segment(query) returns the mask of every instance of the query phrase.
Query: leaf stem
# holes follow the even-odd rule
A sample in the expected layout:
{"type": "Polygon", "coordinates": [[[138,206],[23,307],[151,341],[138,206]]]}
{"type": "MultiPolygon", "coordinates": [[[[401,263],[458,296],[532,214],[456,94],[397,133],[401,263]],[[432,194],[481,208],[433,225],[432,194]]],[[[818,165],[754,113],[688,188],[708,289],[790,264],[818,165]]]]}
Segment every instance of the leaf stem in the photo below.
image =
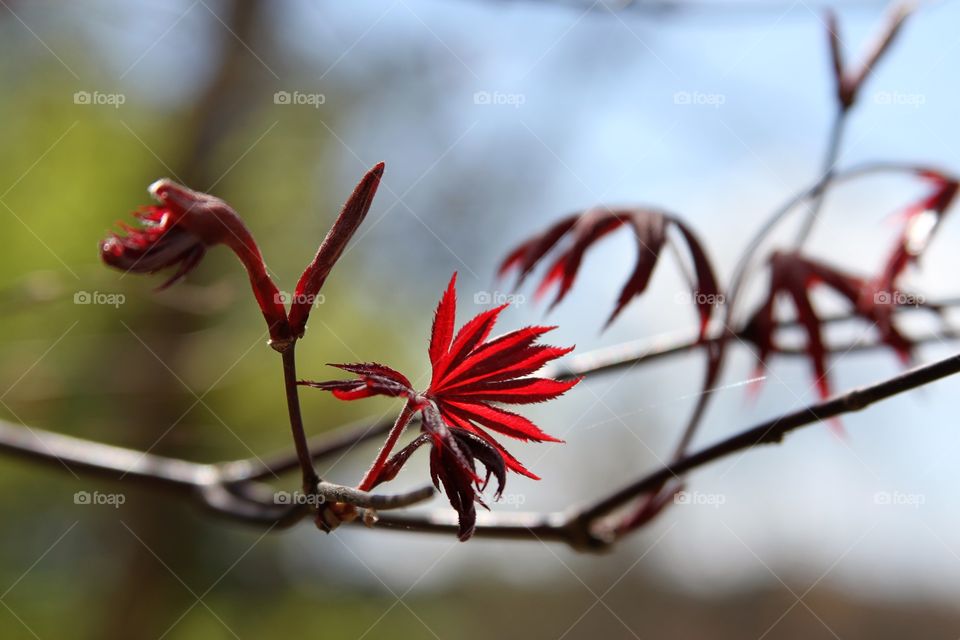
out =
{"type": "Polygon", "coordinates": [[[796,239],[795,245],[798,250],[805,244],[811,233],[818,217],[823,204],[828,186],[834,176],[848,113],[848,107],[840,105],[837,113],[834,118],[831,128],[827,151],[824,157],[820,179],[816,185],[810,198],[811,203],[796,239]]]}
{"type": "Polygon", "coordinates": [[[362,491],[367,491],[376,486],[378,479],[398,440],[414,413],[409,401],[398,416],[375,460],[362,479],[357,488],[362,491]]]}

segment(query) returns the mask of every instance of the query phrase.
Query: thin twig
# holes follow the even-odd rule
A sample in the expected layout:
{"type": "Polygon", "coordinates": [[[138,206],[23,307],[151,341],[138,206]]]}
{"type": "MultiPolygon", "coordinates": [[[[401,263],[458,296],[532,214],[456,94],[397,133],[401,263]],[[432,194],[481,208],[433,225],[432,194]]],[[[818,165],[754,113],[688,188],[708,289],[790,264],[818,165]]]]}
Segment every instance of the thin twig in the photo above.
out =
{"type": "Polygon", "coordinates": [[[295,353],[296,341],[291,341],[287,347],[281,352],[282,357],[285,392],[291,429],[297,455],[302,474],[302,485],[304,494],[308,495],[312,494],[320,479],[314,467],[304,429],[299,398],[299,388],[297,384],[295,353]]]}
{"type": "Polygon", "coordinates": [[[877,402],[914,389],[960,372],[960,353],[910,370],[875,384],[855,389],[789,413],[778,416],[683,458],[623,487],[580,513],[579,518],[591,521],[601,515],[606,514],[653,487],[702,466],[739,451],[761,445],[781,442],[784,436],[795,429],[848,413],[859,411],[877,402]]]}
{"type": "MultiPolygon", "coordinates": [[[[225,473],[233,463],[207,464],[162,456],[0,421],[0,452],[9,454],[71,473],[165,489],[199,498],[202,503],[220,513],[242,520],[253,520],[273,523],[283,513],[290,511],[291,505],[276,501],[276,492],[267,485],[251,479],[238,480],[225,473]]],[[[360,507],[387,510],[406,507],[428,500],[435,493],[432,487],[424,487],[405,493],[390,495],[373,494],[350,487],[319,481],[312,493],[325,502],[341,502],[360,507]]],[[[290,497],[295,502],[301,499],[290,497]]]]}

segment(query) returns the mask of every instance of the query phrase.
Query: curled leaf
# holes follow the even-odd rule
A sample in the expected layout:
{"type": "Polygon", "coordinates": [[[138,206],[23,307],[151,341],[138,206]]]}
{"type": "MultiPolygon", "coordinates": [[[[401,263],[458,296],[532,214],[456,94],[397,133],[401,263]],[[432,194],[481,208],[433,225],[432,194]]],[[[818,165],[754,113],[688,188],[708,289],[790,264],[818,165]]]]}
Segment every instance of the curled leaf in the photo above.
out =
{"type": "Polygon", "coordinates": [[[268,274],[261,252],[252,234],[236,211],[220,198],[193,190],[168,179],[159,179],[148,188],[158,204],[142,208],[136,215],[138,227],[120,223],[121,232],[112,234],[100,243],[100,257],[107,265],[127,272],[151,274],[169,267],[178,267],[173,275],[159,287],[164,289],[183,278],[198,265],[208,248],[223,243],[235,253],[247,271],[253,292],[269,329],[272,345],[281,349],[290,342],[290,329],[279,291],[268,274]]]}
{"type": "Polygon", "coordinates": [[[481,437],[459,428],[448,428],[436,407],[426,407],[423,413],[424,428],[433,440],[430,461],[430,473],[435,486],[443,489],[452,507],[459,513],[458,537],[462,542],[473,536],[476,520],[475,502],[487,508],[479,493],[486,487],[491,475],[496,477],[498,484],[494,499],[500,499],[506,480],[506,463],[498,449],[481,437]],[[486,479],[480,480],[475,465],[478,460],[486,468],[486,479]]]}
{"type": "Polygon", "coordinates": [[[710,260],[695,233],[675,216],[655,209],[619,209],[595,208],[582,213],[566,217],[543,232],[528,239],[509,252],[498,269],[501,276],[516,268],[518,272],[518,286],[534,269],[538,263],[566,237],[570,238],[569,246],[560,252],[548,268],[537,289],[536,296],[541,297],[554,286],[558,289],[550,309],[562,301],[573,285],[586,251],[604,237],[622,226],[628,226],[633,233],[637,247],[637,259],[634,269],[623,286],[613,311],[606,321],[605,327],[609,326],[619,315],[630,301],[645,291],[667,243],[670,227],[675,228],[689,253],[695,279],[692,298],[699,313],[701,336],[705,335],[708,324],[720,300],[719,289],[710,260]]]}

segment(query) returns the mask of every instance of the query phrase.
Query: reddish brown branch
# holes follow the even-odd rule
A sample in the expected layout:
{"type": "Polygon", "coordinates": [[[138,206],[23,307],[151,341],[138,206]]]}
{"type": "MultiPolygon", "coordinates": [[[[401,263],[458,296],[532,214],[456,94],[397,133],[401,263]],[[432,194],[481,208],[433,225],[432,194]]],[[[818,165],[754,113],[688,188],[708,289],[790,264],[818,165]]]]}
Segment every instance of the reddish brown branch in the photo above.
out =
{"type": "MultiPolygon", "coordinates": [[[[272,489],[258,480],[273,472],[297,468],[297,456],[274,467],[245,460],[216,464],[204,464],[169,458],[12,424],[0,421],[0,451],[74,473],[162,488],[190,497],[209,510],[232,519],[270,527],[285,526],[298,522],[310,511],[301,504],[278,504],[272,489]]],[[[480,513],[476,535],[484,537],[562,542],[582,551],[603,548],[614,541],[613,534],[600,526],[601,519],[623,505],[677,477],[736,452],[779,441],[790,431],[842,414],[857,411],[879,401],[960,372],[960,355],[953,356],[764,422],[652,472],[584,508],[570,513],[480,513]]],[[[392,496],[373,494],[321,481],[314,491],[325,500],[383,511],[413,505],[429,498],[434,491],[430,487],[392,496]]],[[[457,525],[453,512],[439,511],[422,514],[381,514],[376,527],[430,533],[456,533],[457,525]]],[[[363,431],[339,432],[329,442],[316,444],[310,453],[314,457],[340,452],[390,427],[390,423],[363,431]]],[[[694,346],[671,345],[662,352],[678,353],[694,346]]],[[[611,364],[593,363],[597,372],[611,370],[611,364]]],[[[646,358],[659,357],[650,352],[646,358]]]]}
{"type": "MultiPolygon", "coordinates": [[[[597,525],[605,516],[641,496],[658,489],[674,479],[729,455],[765,444],[779,443],[789,432],[836,416],[861,410],[875,403],[960,372],[960,354],[921,366],[878,383],[853,390],[793,412],[776,417],[682,458],[648,474],[573,514],[486,514],[486,518],[478,519],[477,536],[516,539],[540,539],[564,542],[580,550],[603,548],[614,541],[613,533],[597,525]]],[[[440,514],[399,514],[382,518],[378,526],[417,532],[440,533],[456,533],[456,524],[450,519],[440,514]]]]}
{"type": "Polygon", "coordinates": [[[311,456],[304,429],[299,398],[299,388],[297,384],[295,353],[296,342],[292,340],[282,352],[283,378],[290,425],[298,461],[302,475],[302,486],[304,493],[308,495],[312,494],[314,488],[319,482],[319,478],[313,466],[313,460],[311,456]]]}
{"type": "MultiPolygon", "coordinates": [[[[274,524],[301,510],[300,505],[276,501],[276,492],[270,487],[252,479],[238,480],[229,471],[234,463],[208,464],[161,456],[0,421],[0,451],[29,461],[36,462],[74,474],[161,488],[197,499],[204,506],[235,519],[274,524]]],[[[319,480],[313,492],[322,502],[342,502],[360,507],[386,510],[407,507],[430,498],[434,492],[432,487],[424,487],[407,493],[392,495],[375,494],[319,480]]]]}
{"type": "Polygon", "coordinates": [[[736,452],[764,444],[779,443],[786,434],[798,428],[844,414],[859,411],[877,402],[947,377],[960,372],[960,353],[932,363],[920,366],[878,383],[849,391],[790,413],[778,416],[687,456],[615,491],[609,496],[581,512],[578,518],[590,521],[613,510],[639,495],[676,477],[736,452]]]}

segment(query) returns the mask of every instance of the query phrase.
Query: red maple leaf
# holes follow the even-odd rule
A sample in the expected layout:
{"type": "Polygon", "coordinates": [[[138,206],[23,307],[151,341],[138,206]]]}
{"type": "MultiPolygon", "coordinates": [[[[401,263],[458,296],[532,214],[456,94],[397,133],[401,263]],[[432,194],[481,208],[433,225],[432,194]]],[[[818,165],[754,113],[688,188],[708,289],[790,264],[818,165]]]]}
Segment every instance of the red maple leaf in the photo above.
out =
{"type": "Polygon", "coordinates": [[[933,185],[933,190],[918,201],[907,206],[900,215],[904,221],[904,225],[891,252],[879,274],[869,278],[858,277],[794,252],[775,252],[770,259],[770,286],[767,298],[751,318],[744,331],[745,337],[757,344],[761,366],[776,348],[774,334],[777,327],[774,308],[779,294],[786,294],[793,302],[799,323],[807,334],[806,350],[813,366],[820,397],[829,396],[830,388],[825,361],[827,353],[821,333],[822,323],[809,297],[810,290],[817,284],[824,284],[847,300],[852,306],[854,313],[875,326],[882,342],[892,348],[903,362],[909,362],[912,357],[913,341],[900,332],[893,324],[893,312],[901,306],[923,306],[937,312],[937,307],[926,304],[921,297],[898,289],[897,281],[909,265],[916,263],[929,245],[945,214],[956,198],[959,185],[956,179],[935,171],[923,171],[918,174],[933,185]]]}
{"type": "Polygon", "coordinates": [[[792,300],[798,322],[807,335],[806,351],[814,370],[815,384],[822,399],[830,395],[830,387],[826,362],[827,350],[821,333],[822,323],[810,298],[810,292],[816,285],[821,284],[836,292],[851,304],[853,312],[876,328],[883,343],[889,346],[905,361],[910,360],[913,342],[898,330],[891,321],[892,310],[910,300],[920,300],[915,296],[907,296],[899,292],[879,288],[877,281],[850,275],[824,263],[804,256],[796,252],[775,252],[770,259],[770,286],[766,299],[752,316],[743,332],[744,337],[756,344],[761,367],[776,348],[774,335],[778,325],[775,310],[779,297],[783,294],[792,300]]]}
{"type": "Polygon", "coordinates": [[[616,306],[606,322],[605,327],[611,324],[631,300],[644,292],[669,238],[668,233],[671,227],[675,228],[689,251],[696,281],[693,284],[693,299],[699,312],[701,337],[705,332],[713,311],[721,299],[716,279],[708,255],[692,230],[676,217],[661,211],[649,209],[619,209],[596,208],[564,218],[543,232],[530,238],[509,252],[498,269],[501,276],[515,268],[519,270],[518,287],[536,266],[564,237],[573,236],[569,246],[558,255],[546,272],[536,292],[536,297],[542,297],[553,285],[558,285],[556,297],[551,304],[551,309],[565,297],[573,285],[587,249],[608,234],[625,225],[631,227],[637,243],[637,260],[634,269],[621,291],[616,306]]]}
{"type": "Polygon", "coordinates": [[[475,524],[474,502],[483,503],[478,494],[487,484],[476,473],[474,462],[479,461],[498,479],[498,496],[503,489],[505,469],[539,480],[490,435],[491,431],[519,440],[539,442],[562,442],[543,431],[527,418],[502,408],[502,404],[525,404],[543,402],[558,397],[578,383],[579,379],[562,381],[532,375],[547,363],[574,350],[537,343],[540,338],[556,327],[526,327],[489,340],[490,334],[499,315],[508,304],[478,314],[455,332],[456,295],[454,274],[436,310],[429,347],[432,375],[428,389],[418,394],[405,376],[386,366],[374,363],[333,365],[355,374],[358,378],[322,382],[300,381],[300,384],[330,391],[341,400],[352,400],[378,395],[406,398],[407,403],[378,457],[358,487],[365,490],[393,478],[414,451],[427,442],[432,442],[431,474],[435,484],[443,487],[451,504],[460,513],[460,539],[470,538],[475,524]],[[416,413],[420,414],[424,434],[394,456],[388,457],[410,418],[416,413]]]}

